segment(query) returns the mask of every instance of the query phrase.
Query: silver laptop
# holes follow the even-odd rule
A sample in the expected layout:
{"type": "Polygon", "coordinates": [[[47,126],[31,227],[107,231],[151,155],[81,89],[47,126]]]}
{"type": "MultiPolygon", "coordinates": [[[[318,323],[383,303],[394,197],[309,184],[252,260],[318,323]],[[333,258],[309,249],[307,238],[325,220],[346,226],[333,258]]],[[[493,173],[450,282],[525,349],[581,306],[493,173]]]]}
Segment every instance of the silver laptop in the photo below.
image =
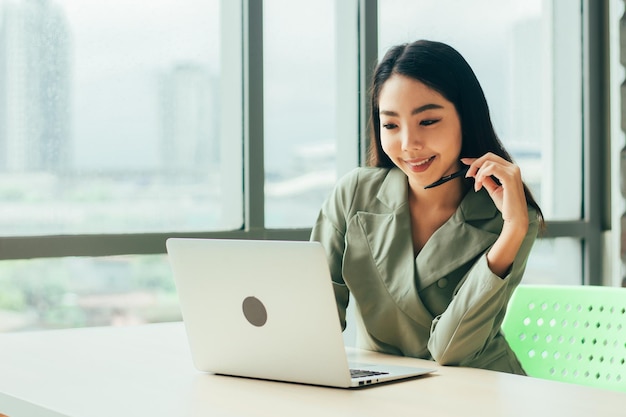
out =
{"type": "Polygon", "coordinates": [[[419,376],[434,371],[430,369],[364,364],[349,366],[345,349],[327,261],[321,244],[313,242],[170,238],[167,242],[167,250],[178,292],[181,310],[195,367],[199,370],[219,374],[347,388],[419,376]]]}

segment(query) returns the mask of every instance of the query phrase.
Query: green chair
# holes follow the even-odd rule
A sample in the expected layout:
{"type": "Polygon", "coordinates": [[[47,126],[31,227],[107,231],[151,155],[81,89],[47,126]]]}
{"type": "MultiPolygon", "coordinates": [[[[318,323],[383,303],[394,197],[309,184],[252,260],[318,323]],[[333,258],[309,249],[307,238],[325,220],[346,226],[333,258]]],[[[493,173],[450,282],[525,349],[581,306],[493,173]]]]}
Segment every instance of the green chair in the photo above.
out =
{"type": "Polygon", "coordinates": [[[510,301],[502,327],[502,332],[529,376],[579,384],[626,392],[626,288],[589,286],[557,286],[521,285],[515,291],[510,301]]]}

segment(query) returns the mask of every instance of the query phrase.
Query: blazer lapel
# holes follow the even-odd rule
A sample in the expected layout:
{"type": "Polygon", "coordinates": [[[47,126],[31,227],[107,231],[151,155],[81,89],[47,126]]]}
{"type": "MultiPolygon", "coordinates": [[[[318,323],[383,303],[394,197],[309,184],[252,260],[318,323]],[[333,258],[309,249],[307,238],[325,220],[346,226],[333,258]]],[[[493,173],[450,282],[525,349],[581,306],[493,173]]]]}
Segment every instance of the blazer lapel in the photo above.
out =
{"type": "Polygon", "coordinates": [[[383,283],[391,296],[400,309],[415,321],[423,324],[426,328],[430,328],[433,317],[423,304],[418,294],[415,281],[415,259],[413,253],[413,249],[407,189],[408,185],[405,174],[398,169],[394,168],[389,173],[376,198],[388,208],[388,212],[375,213],[362,211],[357,213],[355,220],[358,227],[352,229],[351,233],[359,234],[350,236],[353,246],[350,255],[352,260],[356,260],[355,254],[359,253],[364,258],[358,259],[361,266],[374,263],[378,277],[383,283]],[[356,244],[360,249],[354,248],[356,244]]]}
{"type": "MultiPolygon", "coordinates": [[[[433,234],[417,257],[413,256],[413,248],[406,175],[395,167],[389,172],[377,195],[377,200],[387,208],[376,212],[358,211],[347,230],[349,244],[344,255],[352,261],[343,265],[351,265],[352,270],[343,272],[360,280],[372,278],[372,271],[376,274],[398,307],[408,316],[428,329],[434,317],[421,301],[419,294],[421,290],[482,253],[497,240],[501,224],[497,211],[486,191],[475,192],[469,191],[452,217],[433,234]]],[[[367,299],[377,296],[366,292],[359,295],[367,299]]],[[[358,285],[350,290],[359,291],[358,285]]]]}
{"type": "Polygon", "coordinates": [[[433,234],[416,258],[416,268],[420,290],[432,284],[442,277],[478,256],[486,250],[497,240],[499,230],[489,230],[472,225],[487,222],[493,219],[498,219],[498,211],[486,191],[482,190],[477,193],[470,190],[464,198],[461,204],[452,217],[433,234]]]}

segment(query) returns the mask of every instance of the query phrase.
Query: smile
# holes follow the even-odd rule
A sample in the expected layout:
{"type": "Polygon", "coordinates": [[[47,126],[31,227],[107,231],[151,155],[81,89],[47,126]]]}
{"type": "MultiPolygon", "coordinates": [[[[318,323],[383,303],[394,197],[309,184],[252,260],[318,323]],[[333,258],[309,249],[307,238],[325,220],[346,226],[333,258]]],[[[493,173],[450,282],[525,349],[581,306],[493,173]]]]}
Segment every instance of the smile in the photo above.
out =
{"type": "Polygon", "coordinates": [[[432,156],[425,159],[420,159],[404,160],[405,165],[409,171],[415,173],[419,173],[424,172],[428,169],[435,158],[435,156],[432,156]]]}
{"type": "Polygon", "coordinates": [[[431,156],[431,157],[417,161],[415,160],[405,160],[405,163],[411,167],[419,167],[427,164],[432,161],[435,157],[436,156],[431,156]]]}

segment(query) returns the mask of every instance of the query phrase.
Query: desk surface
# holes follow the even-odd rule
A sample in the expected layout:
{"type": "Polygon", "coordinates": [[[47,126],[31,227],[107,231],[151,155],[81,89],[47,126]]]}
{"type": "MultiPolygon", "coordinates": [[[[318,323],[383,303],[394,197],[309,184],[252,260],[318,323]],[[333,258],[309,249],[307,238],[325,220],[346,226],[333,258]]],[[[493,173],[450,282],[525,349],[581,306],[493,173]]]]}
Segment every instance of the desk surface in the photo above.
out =
{"type": "Polygon", "coordinates": [[[330,416],[399,415],[509,417],[547,416],[590,417],[614,416],[624,412],[626,394],[575,385],[468,368],[442,367],[428,361],[388,356],[362,351],[350,351],[351,358],[363,362],[367,360],[437,368],[435,374],[416,379],[356,390],[330,388],[212,375],[198,372],[193,368],[182,323],[171,323],[121,328],[99,328],[22,333],[0,334],[0,412],[12,417],[69,416],[73,417],[200,416],[330,416]]]}

